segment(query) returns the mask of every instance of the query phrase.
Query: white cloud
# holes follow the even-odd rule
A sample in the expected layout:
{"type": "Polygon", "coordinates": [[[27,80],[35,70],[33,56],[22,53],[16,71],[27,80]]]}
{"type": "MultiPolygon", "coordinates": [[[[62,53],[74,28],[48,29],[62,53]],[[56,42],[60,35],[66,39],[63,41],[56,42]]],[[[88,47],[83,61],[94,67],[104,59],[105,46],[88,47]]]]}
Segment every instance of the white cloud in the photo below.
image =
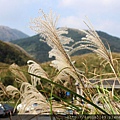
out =
{"type": "Polygon", "coordinates": [[[99,24],[94,25],[94,27],[98,30],[104,31],[108,33],[108,34],[112,34],[111,35],[120,37],[120,32],[119,34],[120,27],[120,23],[116,20],[117,21],[106,19],[108,20],[99,21],[99,24]]]}
{"type": "Polygon", "coordinates": [[[79,3],[79,0],[61,0],[60,3],[61,6],[65,7],[69,7],[70,5],[70,7],[76,5],[76,3],[79,3]]]}
{"type": "Polygon", "coordinates": [[[80,27],[80,22],[78,21],[80,21],[78,17],[73,16],[69,16],[67,17],[61,18],[59,23],[61,24],[58,24],[62,27],[65,27],[63,26],[68,27],[78,28],[79,25],[80,27]]]}
{"type": "Polygon", "coordinates": [[[94,6],[98,4],[99,5],[105,6],[104,5],[108,6],[112,6],[113,4],[117,4],[116,5],[120,3],[120,1],[118,0],[60,0],[59,2],[61,6],[66,7],[66,6],[69,7],[69,6],[72,7],[70,6],[74,7],[79,6],[79,7],[84,6],[82,7],[89,6],[94,6]]]}
{"type": "MultiPolygon", "coordinates": [[[[30,28],[29,27],[30,18],[35,17],[35,15],[38,15],[39,6],[40,2],[39,0],[12,0],[8,1],[10,0],[0,0],[0,24],[3,25],[8,26],[12,28],[15,28],[24,32],[27,33],[27,30],[28,32],[30,28]]],[[[42,0],[41,2],[43,2],[42,0]]]]}
{"type": "Polygon", "coordinates": [[[70,9],[71,11],[75,11],[82,14],[86,13],[89,14],[94,13],[94,16],[96,12],[96,14],[103,13],[108,13],[116,11],[116,12],[120,10],[120,1],[118,0],[62,0],[61,2],[59,1],[60,6],[62,9],[66,9],[66,11],[70,9]]]}
{"type": "Polygon", "coordinates": [[[79,19],[84,19],[86,15],[88,17],[92,23],[96,30],[102,30],[111,34],[113,33],[113,35],[116,34],[114,35],[120,36],[119,30],[120,22],[119,24],[120,18],[120,1],[118,0],[62,0],[62,1],[59,5],[62,11],[65,15],[61,18],[62,20],[61,25],[65,25],[73,27],[78,27],[76,28],[83,26],[81,27],[85,26],[81,24],[85,24],[79,19]]]}
{"type": "Polygon", "coordinates": [[[64,26],[78,28],[84,28],[85,25],[84,24],[82,20],[87,16],[95,27],[97,29],[104,30],[109,33],[110,32],[111,34],[113,30],[113,33],[119,34],[119,30],[120,22],[119,24],[120,18],[120,0],[55,0],[57,1],[49,0],[4,0],[0,0],[0,24],[2,25],[6,25],[10,27],[18,29],[29,33],[30,29],[29,26],[30,18],[33,18],[38,16],[39,15],[38,12],[39,9],[43,9],[46,13],[47,12],[51,9],[56,13],[60,15],[59,27],[60,26],[64,26]]]}

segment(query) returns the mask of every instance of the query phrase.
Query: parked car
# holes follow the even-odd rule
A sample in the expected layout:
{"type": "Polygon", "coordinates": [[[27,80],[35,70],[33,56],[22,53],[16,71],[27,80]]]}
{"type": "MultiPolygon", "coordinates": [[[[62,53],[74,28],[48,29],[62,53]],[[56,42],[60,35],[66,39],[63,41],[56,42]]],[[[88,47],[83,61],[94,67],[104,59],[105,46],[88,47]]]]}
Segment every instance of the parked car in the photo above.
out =
{"type": "Polygon", "coordinates": [[[17,109],[17,111],[24,110],[25,113],[30,113],[35,110],[35,111],[39,111],[40,110],[39,105],[38,103],[33,103],[32,105],[28,106],[27,107],[25,103],[24,105],[22,104],[18,104],[17,109]]]}
{"type": "Polygon", "coordinates": [[[0,107],[0,116],[5,116],[4,108],[1,106],[0,107]]]}
{"type": "Polygon", "coordinates": [[[5,115],[14,115],[16,113],[16,109],[14,112],[14,107],[11,106],[7,104],[0,104],[1,111],[2,113],[2,109],[4,113],[2,114],[5,115]]]}
{"type": "Polygon", "coordinates": [[[15,114],[14,113],[14,108],[13,107],[8,105],[9,104],[3,104],[3,106],[5,110],[5,114],[8,115],[10,114],[11,115],[15,114]]]}

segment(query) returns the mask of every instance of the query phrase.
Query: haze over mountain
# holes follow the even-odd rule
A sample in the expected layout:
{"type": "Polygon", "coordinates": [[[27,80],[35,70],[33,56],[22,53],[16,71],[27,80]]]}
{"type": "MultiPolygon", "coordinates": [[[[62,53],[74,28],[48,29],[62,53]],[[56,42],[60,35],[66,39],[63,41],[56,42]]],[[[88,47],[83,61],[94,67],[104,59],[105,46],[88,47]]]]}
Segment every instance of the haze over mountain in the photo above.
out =
{"type": "MultiPolygon", "coordinates": [[[[45,43],[41,41],[40,42],[41,36],[37,35],[34,36],[26,38],[13,41],[11,41],[11,42],[20,46],[30,54],[36,59],[40,62],[45,62],[51,60],[48,57],[48,52],[49,52],[51,48],[45,43]]],[[[120,38],[115,37],[110,35],[106,33],[101,31],[97,31],[97,32],[105,45],[109,44],[112,52],[120,52],[120,38]]],[[[81,38],[85,36],[86,35],[82,33],[82,32],[77,29],[68,28],[68,34],[64,36],[71,37],[73,40],[74,38],[74,43],[81,40],[81,38]]],[[[83,50],[79,51],[72,55],[77,55],[84,54],[89,52],[91,51],[86,50],[83,50]]],[[[72,42],[70,45],[73,44],[72,42]]]]}
{"type": "Polygon", "coordinates": [[[28,35],[16,29],[13,29],[6,26],[0,26],[0,40],[5,41],[9,41],[18,39],[30,37],[28,35]]]}

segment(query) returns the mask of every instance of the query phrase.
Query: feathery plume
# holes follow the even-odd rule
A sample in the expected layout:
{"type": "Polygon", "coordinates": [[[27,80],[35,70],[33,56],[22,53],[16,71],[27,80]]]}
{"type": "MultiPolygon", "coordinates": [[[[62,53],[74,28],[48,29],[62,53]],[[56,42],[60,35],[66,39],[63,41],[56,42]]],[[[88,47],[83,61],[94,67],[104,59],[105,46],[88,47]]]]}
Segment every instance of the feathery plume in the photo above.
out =
{"type": "Polygon", "coordinates": [[[3,84],[4,83],[0,82],[0,90],[1,88],[0,92],[0,96],[2,96],[7,95],[6,88],[3,84]]]}
{"type": "MultiPolygon", "coordinates": [[[[35,75],[42,76],[40,77],[44,78],[48,79],[48,75],[41,67],[41,66],[32,60],[28,60],[27,62],[28,66],[28,73],[31,73],[35,75]]],[[[36,86],[38,82],[39,85],[40,83],[40,78],[36,77],[32,75],[31,76],[31,82],[33,86],[36,86]]]]}
{"type": "Polygon", "coordinates": [[[59,18],[54,15],[53,14],[51,10],[49,14],[46,14],[42,11],[41,10],[42,16],[39,17],[34,19],[33,22],[33,24],[36,26],[32,26],[32,30],[33,29],[42,36],[43,36],[44,40],[43,41],[47,42],[47,43],[52,49],[53,50],[49,51],[49,56],[50,58],[54,56],[55,58],[56,59],[52,61],[50,65],[54,67],[58,70],[62,72],[60,74],[64,75],[63,74],[63,73],[67,75],[67,74],[71,76],[78,82],[78,81],[81,82],[80,78],[79,77],[73,64],[72,63],[70,58],[68,54],[66,53],[65,48],[66,48],[68,52],[71,48],[72,47],[66,47],[65,43],[66,44],[67,44],[72,41],[74,41],[71,38],[63,37],[62,34],[67,34],[68,31],[65,31],[68,29],[64,28],[58,28],[57,30],[56,26],[58,19],[59,18]]]}
{"type": "Polygon", "coordinates": [[[26,82],[23,82],[20,89],[21,95],[21,103],[23,107],[22,108],[19,112],[20,113],[25,113],[25,110],[31,106],[35,103],[37,103],[39,105],[39,109],[48,109],[49,112],[49,104],[44,96],[32,85],[26,82]]]}
{"type": "Polygon", "coordinates": [[[11,95],[13,98],[18,94],[20,94],[19,90],[15,87],[11,85],[8,85],[6,88],[6,90],[7,94],[11,95]]]}
{"type": "Polygon", "coordinates": [[[19,66],[14,63],[12,65],[11,64],[9,68],[10,70],[17,78],[17,80],[19,80],[20,82],[24,82],[22,81],[27,82],[27,79],[23,73],[19,66]]]}
{"type": "MultiPolygon", "coordinates": [[[[117,79],[120,83],[120,81],[117,75],[117,72],[116,72],[113,60],[114,60],[112,56],[112,54],[109,46],[108,44],[108,49],[106,48],[102,41],[97,33],[94,29],[92,25],[90,23],[90,27],[85,21],[85,23],[89,29],[88,31],[82,30],[86,35],[86,37],[83,37],[82,40],[72,45],[73,50],[70,51],[70,55],[71,54],[79,50],[83,49],[87,49],[92,51],[98,55],[106,60],[109,64],[116,78],[116,81],[117,79]]],[[[114,81],[112,89],[112,95],[114,95],[113,90],[114,92],[115,81],[114,81]]]]}

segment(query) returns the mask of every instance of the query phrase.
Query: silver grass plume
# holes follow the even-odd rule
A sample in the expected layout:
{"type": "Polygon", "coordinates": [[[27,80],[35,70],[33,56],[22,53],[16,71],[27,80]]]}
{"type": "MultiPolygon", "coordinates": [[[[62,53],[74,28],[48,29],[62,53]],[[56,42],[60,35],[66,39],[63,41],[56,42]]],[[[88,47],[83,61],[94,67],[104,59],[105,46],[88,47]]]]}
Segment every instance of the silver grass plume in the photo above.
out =
{"type": "MultiPolygon", "coordinates": [[[[28,73],[35,74],[33,75],[42,76],[40,77],[44,78],[48,79],[48,75],[41,67],[41,66],[34,61],[33,60],[29,60],[27,61],[28,69],[28,73]]],[[[31,82],[33,86],[36,86],[38,82],[38,84],[41,84],[40,80],[41,79],[35,76],[31,75],[31,82]]]]}
{"type": "Polygon", "coordinates": [[[58,19],[59,18],[54,15],[53,14],[51,10],[49,14],[46,14],[42,11],[41,10],[42,16],[39,17],[34,19],[33,22],[34,26],[32,26],[32,30],[33,29],[43,37],[44,38],[43,42],[44,40],[52,49],[49,53],[49,57],[50,57],[54,56],[55,58],[56,59],[51,62],[51,66],[55,67],[57,69],[62,72],[59,74],[67,74],[71,76],[78,82],[78,81],[81,82],[81,80],[78,75],[75,68],[70,59],[69,55],[66,53],[65,48],[68,50],[71,50],[71,47],[66,47],[65,44],[67,44],[71,41],[73,41],[72,39],[68,38],[62,36],[62,34],[67,34],[67,29],[63,28],[57,29],[56,26],[58,19]]]}
{"type": "Polygon", "coordinates": [[[0,98],[2,98],[2,96],[6,95],[7,96],[8,95],[6,89],[6,87],[2,84],[4,83],[0,82],[0,90],[1,88],[0,93],[0,98]]]}
{"type": "MultiPolygon", "coordinates": [[[[50,106],[46,99],[34,86],[27,82],[22,82],[20,89],[17,88],[11,85],[7,86],[6,89],[7,94],[12,96],[12,98],[13,98],[18,95],[20,95],[20,97],[17,102],[16,104],[16,106],[19,101],[20,101],[20,102],[22,106],[22,107],[23,108],[19,109],[19,113],[25,113],[26,110],[35,103],[37,103],[39,108],[40,109],[47,110],[48,113],[50,108],[48,107],[50,106]]],[[[30,111],[31,115],[33,112],[34,111],[30,111]]]]}
{"type": "Polygon", "coordinates": [[[20,109],[19,113],[25,113],[25,110],[31,106],[35,103],[37,103],[39,105],[39,109],[48,109],[49,111],[49,104],[44,96],[32,85],[26,82],[23,82],[20,89],[21,95],[21,103],[23,107],[21,108],[23,109],[20,109]]]}
{"type": "MultiPolygon", "coordinates": [[[[9,96],[13,98],[14,99],[17,95],[17,97],[21,95],[20,91],[18,90],[19,89],[11,85],[9,85],[6,87],[6,91],[7,95],[11,95],[9,96]]],[[[15,112],[16,106],[20,99],[19,98],[14,108],[14,112],[15,112]]]]}
{"type": "MultiPolygon", "coordinates": [[[[49,110],[49,103],[47,103],[46,98],[47,97],[45,97],[38,91],[36,87],[35,87],[38,81],[37,80],[39,79],[35,78],[31,78],[32,80],[30,81],[34,81],[32,85],[29,83],[28,83],[27,79],[23,73],[18,65],[14,64],[13,63],[10,67],[11,72],[12,72],[16,75],[16,79],[19,80],[20,85],[21,83],[20,90],[19,90],[15,87],[11,85],[7,86],[6,89],[7,94],[13,96],[11,97],[15,97],[18,93],[20,96],[20,97],[18,101],[18,102],[21,101],[22,107],[22,109],[20,109],[19,113],[25,113],[26,109],[30,106],[32,106],[33,103],[38,103],[41,109],[44,107],[48,112],[49,110]]],[[[39,71],[39,75],[40,73],[42,77],[47,78],[46,75],[42,74],[45,72],[42,70],[40,70],[40,66],[38,64],[31,60],[29,60],[28,63],[29,66],[28,71],[31,72],[35,73],[37,76],[39,71]],[[36,69],[36,70],[33,68],[34,66],[36,69]]],[[[33,112],[32,110],[31,112],[33,112]]]]}
{"type": "Polygon", "coordinates": [[[16,80],[20,82],[24,82],[22,81],[27,82],[27,79],[20,68],[17,64],[13,63],[14,64],[10,65],[9,70],[16,76],[16,80]]]}
{"type": "Polygon", "coordinates": [[[71,81],[69,80],[71,80],[70,76],[64,73],[65,72],[61,72],[54,78],[54,82],[59,82],[65,86],[66,88],[67,86],[71,81]],[[63,81],[64,81],[64,82],[63,83],[63,81]]]}
{"type": "MultiPolygon", "coordinates": [[[[21,108],[23,109],[20,109],[19,113],[25,113],[25,111],[29,108],[31,108],[28,106],[31,106],[35,103],[39,104],[38,105],[33,112],[31,109],[30,113],[31,111],[31,114],[35,112],[34,111],[37,109],[40,109],[40,111],[36,113],[39,114],[43,114],[44,112],[46,113],[50,113],[50,105],[45,96],[40,93],[37,89],[37,88],[30,84],[26,82],[23,82],[20,89],[21,95],[21,103],[23,107],[21,108]]],[[[62,105],[56,102],[52,104],[54,105],[52,107],[54,108],[52,109],[55,113],[58,109],[55,109],[58,107],[59,108],[59,106],[63,106],[62,105]]],[[[61,109],[64,110],[66,109],[61,109]]]]}
{"type": "Polygon", "coordinates": [[[13,98],[18,94],[20,94],[19,90],[15,87],[11,85],[8,85],[6,88],[6,90],[7,94],[11,95],[13,98]]]}
{"type": "MultiPolygon", "coordinates": [[[[81,41],[77,42],[76,43],[72,45],[72,49],[73,48],[69,53],[72,54],[77,51],[79,50],[86,49],[90,50],[97,54],[99,56],[105,59],[109,64],[116,78],[116,81],[117,79],[120,83],[119,77],[118,79],[117,73],[115,69],[115,67],[113,61],[115,59],[113,59],[111,51],[109,46],[108,44],[108,49],[105,47],[102,41],[97,33],[94,29],[90,22],[88,23],[91,25],[88,25],[85,21],[85,23],[89,29],[88,31],[82,30],[80,30],[86,34],[86,37],[83,37],[81,41]]],[[[113,91],[114,91],[115,81],[114,81],[112,89],[112,95],[114,94],[113,91]]]]}

